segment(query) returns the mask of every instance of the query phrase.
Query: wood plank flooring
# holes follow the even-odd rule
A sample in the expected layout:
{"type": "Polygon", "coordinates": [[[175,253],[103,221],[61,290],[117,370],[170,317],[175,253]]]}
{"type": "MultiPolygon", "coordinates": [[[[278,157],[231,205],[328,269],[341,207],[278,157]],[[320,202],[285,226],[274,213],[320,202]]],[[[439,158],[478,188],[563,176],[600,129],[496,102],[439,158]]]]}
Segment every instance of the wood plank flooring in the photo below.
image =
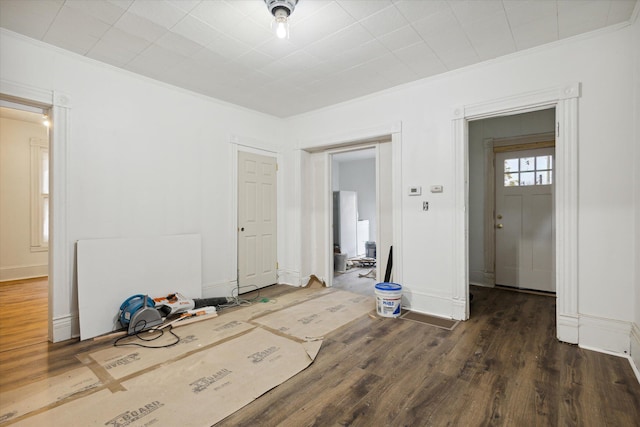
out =
{"type": "Polygon", "coordinates": [[[48,341],[48,278],[43,278],[22,280],[0,283],[0,352],[48,341]]]}
{"type": "MultiPolygon", "coordinates": [[[[218,426],[526,426],[640,426],[640,388],[627,359],[594,352],[558,342],[555,338],[555,302],[553,298],[495,289],[475,288],[470,320],[461,323],[451,331],[407,320],[376,317],[373,306],[371,315],[363,316],[326,337],[319,355],[311,366],[219,423],[218,426]]],[[[99,342],[90,341],[54,344],[38,344],[0,353],[0,390],[10,390],[50,375],[56,375],[81,365],[75,354],[111,345],[111,341],[99,342]]],[[[298,289],[280,285],[261,290],[262,296],[275,297],[298,289]]]]}

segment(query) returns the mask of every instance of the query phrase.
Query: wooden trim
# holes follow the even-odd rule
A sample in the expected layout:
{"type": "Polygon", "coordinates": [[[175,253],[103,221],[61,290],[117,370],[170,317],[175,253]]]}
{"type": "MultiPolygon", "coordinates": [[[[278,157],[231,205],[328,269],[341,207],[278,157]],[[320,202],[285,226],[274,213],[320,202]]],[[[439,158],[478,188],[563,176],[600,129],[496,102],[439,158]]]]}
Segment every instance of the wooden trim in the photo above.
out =
{"type": "Polygon", "coordinates": [[[517,144],[512,145],[496,146],[493,147],[493,153],[500,153],[507,152],[528,150],[532,149],[545,148],[555,148],[555,140],[551,141],[539,142],[535,143],[517,144]]]}

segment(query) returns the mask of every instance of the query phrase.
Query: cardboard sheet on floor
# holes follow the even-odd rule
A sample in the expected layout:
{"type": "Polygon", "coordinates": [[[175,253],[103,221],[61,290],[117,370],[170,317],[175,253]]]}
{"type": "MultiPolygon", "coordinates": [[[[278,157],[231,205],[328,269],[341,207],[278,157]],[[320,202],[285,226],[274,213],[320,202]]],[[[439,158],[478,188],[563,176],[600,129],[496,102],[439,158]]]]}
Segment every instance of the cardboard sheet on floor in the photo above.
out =
{"type": "Polygon", "coordinates": [[[276,312],[254,319],[255,322],[294,337],[305,340],[321,337],[360,316],[370,312],[375,308],[375,301],[373,297],[342,291],[336,291],[308,300],[276,312]]]}
{"type": "MultiPolygon", "coordinates": [[[[163,348],[145,348],[137,346],[112,347],[92,353],[88,356],[104,368],[114,379],[119,379],[137,372],[179,357],[193,351],[207,346],[254,328],[254,325],[241,321],[230,319],[226,319],[220,316],[202,322],[194,323],[174,329],[174,333],[180,337],[179,344],[163,348]]],[[[161,338],[151,341],[142,341],[134,336],[121,340],[120,343],[141,343],[146,345],[159,347],[175,342],[176,338],[166,330],[161,338]]],[[[152,336],[151,334],[143,333],[142,337],[152,336]]]]}
{"type": "Polygon", "coordinates": [[[322,342],[300,343],[258,328],[245,334],[132,378],[122,383],[126,390],[114,393],[104,390],[33,416],[15,425],[113,425],[142,426],[152,425],[211,426],[304,369],[313,361],[312,355],[316,355],[322,342]]]}
{"type": "Polygon", "coordinates": [[[88,367],[81,367],[61,375],[53,377],[12,390],[6,392],[0,393],[0,424],[10,421],[35,410],[40,409],[78,394],[92,390],[102,385],[100,381],[94,373],[88,367]]]}

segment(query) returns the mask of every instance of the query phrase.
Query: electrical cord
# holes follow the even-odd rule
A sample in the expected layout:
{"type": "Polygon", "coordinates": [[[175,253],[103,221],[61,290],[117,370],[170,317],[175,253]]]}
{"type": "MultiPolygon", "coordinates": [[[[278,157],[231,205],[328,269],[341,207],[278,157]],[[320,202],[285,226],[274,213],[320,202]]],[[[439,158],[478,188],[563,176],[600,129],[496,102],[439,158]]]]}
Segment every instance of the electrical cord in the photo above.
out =
{"type": "Polygon", "coordinates": [[[175,337],[175,341],[168,344],[157,346],[147,345],[136,342],[119,343],[120,341],[129,337],[132,335],[128,335],[120,337],[114,341],[114,347],[131,346],[137,346],[145,348],[166,348],[171,347],[179,343],[181,339],[173,330],[173,325],[170,325],[162,329],[155,328],[145,331],[151,333],[155,332],[159,332],[159,333],[150,338],[141,336],[140,334],[144,329],[146,322],[145,320],[140,320],[135,326],[134,330],[136,330],[135,335],[139,340],[146,342],[151,342],[163,337],[166,331],[175,337]],[[138,327],[142,322],[142,327],[138,327]]]}

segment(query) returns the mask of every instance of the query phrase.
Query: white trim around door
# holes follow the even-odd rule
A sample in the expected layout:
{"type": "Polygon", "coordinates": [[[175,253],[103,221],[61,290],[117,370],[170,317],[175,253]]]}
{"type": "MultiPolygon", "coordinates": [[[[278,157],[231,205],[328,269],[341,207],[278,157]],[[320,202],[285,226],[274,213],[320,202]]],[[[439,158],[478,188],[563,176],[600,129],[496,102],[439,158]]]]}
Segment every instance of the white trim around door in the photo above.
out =
{"type": "Polygon", "coordinates": [[[475,104],[467,105],[456,108],[453,113],[453,138],[455,153],[455,176],[454,180],[455,208],[454,234],[455,238],[454,282],[452,291],[454,296],[454,318],[462,320],[469,318],[468,206],[468,121],[508,115],[550,108],[556,108],[556,192],[555,196],[556,208],[556,247],[557,339],[570,343],[578,343],[579,319],[578,306],[578,104],[580,93],[580,83],[574,83],[566,86],[555,87],[475,104]]]}

